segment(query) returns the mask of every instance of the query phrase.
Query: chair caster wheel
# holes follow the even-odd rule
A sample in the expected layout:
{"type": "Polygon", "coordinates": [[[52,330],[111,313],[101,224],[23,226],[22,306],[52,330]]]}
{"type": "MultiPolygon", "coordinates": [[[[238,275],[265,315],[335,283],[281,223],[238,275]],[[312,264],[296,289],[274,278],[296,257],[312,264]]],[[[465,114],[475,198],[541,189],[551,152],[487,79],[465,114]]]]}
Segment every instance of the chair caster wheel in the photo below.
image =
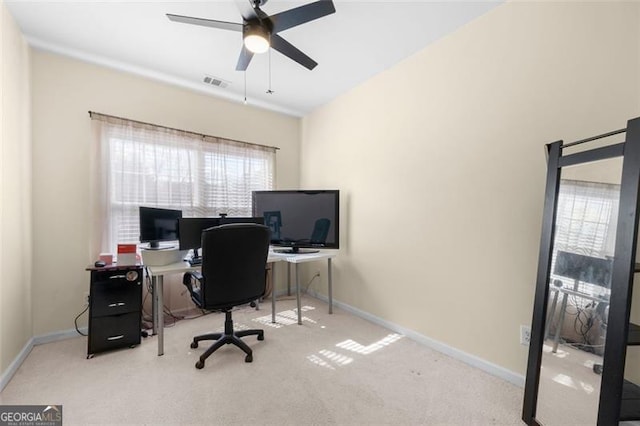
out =
{"type": "Polygon", "coordinates": [[[250,354],[245,357],[245,362],[247,363],[251,363],[253,360],[252,354],[250,354]]]}
{"type": "Polygon", "coordinates": [[[192,349],[198,348],[198,343],[194,341],[194,342],[191,343],[190,346],[192,349]]]}
{"type": "Polygon", "coordinates": [[[195,367],[198,369],[202,369],[204,366],[204,362],[202,361],[198,361],[197,363],[196,361],[195,367]]]}
{"type": "Polygon", "coordinates": [[[262,341],[264,340],[264,335],[262,334],[263,335],[259,335],[257,336],[257,340],[262,341]]]}

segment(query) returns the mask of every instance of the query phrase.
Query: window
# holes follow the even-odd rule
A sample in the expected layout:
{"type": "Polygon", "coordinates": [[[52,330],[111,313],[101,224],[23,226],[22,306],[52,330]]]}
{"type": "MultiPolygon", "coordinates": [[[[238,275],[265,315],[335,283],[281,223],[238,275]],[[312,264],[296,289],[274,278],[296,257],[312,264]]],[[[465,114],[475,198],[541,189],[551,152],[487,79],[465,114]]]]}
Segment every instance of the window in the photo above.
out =
{"type": "Polygon", "coordinates": [[[556,244],[563,249],[580,248],[587,255],[598,257],[602,257],[613,254],[613,248],[616,217],[619,198],[619,185],[577,181],[563,180],[559,193],[556,232],[556,244]]]}
{"type": "MultiPolygon", "coordinates": [[[[620,185],[562,179],[559,192],[553,256],[552,261],[552,272],[555,266],[556,253],[560,250],[600,258],[612,257],[615,250],[615,235],[618,210],[620,185]]],[[[579,282],[579,290],[586,293],[594,294],[603,293],[608,294],[609,290],[589,283],[579,282]]],[[[566,285],[570,288],[575,284],[565,277],[552,275],[552,279],[559,279],[566,281],[566,285]]]]}
{"type": "Polygon", "coordinates": [[[102,218],[106,232],[101,236],[100,250],[114,252],[118,242],[137,242],[139,238],[138,206],[144,206],[177,209],[182,210],[185,217],[210,217],[225,213],[231,216],[251,216],[251,191],[273,189],[275,169],[275,148],[211,137],[96,114],[92,114],[94,126],[98,135],[99,147],[97,166],[101,169],[97,196],[102,199],[102,218]]]}

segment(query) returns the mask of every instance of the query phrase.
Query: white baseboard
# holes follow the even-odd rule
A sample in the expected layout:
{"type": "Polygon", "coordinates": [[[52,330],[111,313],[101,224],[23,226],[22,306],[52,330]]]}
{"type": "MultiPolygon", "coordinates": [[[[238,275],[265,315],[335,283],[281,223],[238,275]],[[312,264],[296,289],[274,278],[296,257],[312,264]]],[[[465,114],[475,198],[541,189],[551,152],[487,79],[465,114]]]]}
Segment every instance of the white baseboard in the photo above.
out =
{"type": "MultiPolygon", "coordinates": [[[[74,329],[65,330],[51,333],[43,335],[37,336],[32,339],[34,346],[53,342],[67,339],[79,336],[78,332],[74,329]]],[[[83,333],[86,334],[88,333],[88,327],[83,327],[78,329],[83,333]]]]}
{"type": "MultiPolygon", "coordinates": [[[[333,300],[333,305],[364,319],[406,336],[417,342],[437,351],[498,377],[520,387],[524,387],[525,381],[525,377],[514,372],[475,356],[418,333],[410,329],[403,327],[341,302],[333,300]]],[[[328,297],[309,289],[306,294],[324,301],[328,303],[328,297]]]]}
{"type": "Polygon", "coordinates": [[[32,338],[27,341],[27,342],[23,348],[18,355],[0,377],[0,392],[4,391],[3,390],[15,374],[19,368],[26,359],[34,345],[34,339],[32,338]]]}
{"type": "MultiPolygon", "coordinates": [[[[34,346],[75,337],[79,335],[75,329],[68,329],[70,330],[61,331],[38,336],[33,337],[29,339],[21,351],[5,371],[0,376],[0,391],[1,393],[24,362],[34,346]]],[[[80,329],[83,333],[87,334],[87,327],[81,328],[80,329]]]]}

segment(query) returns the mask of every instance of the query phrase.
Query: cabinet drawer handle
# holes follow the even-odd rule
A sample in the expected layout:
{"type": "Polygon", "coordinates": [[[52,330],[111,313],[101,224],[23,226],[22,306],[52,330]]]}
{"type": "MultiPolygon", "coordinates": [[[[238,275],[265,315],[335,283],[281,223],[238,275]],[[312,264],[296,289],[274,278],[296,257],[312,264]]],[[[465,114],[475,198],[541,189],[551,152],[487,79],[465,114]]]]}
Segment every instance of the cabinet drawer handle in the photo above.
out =
{"type": "Polygon", "coordinates": [[[108,305],[108,307],[114,307],[125,306],[125,303],[123,302],[119,302],[117,303],[113,303],[108,305]]]}
{"type": "Polygon", "coordinates": [[[112,275],[114,276],[110,276],[109,279],[122,279],[126,278],[126,275],[112,275]]]}
{"type": "Polygon", "coordinates": [[[124,338],[124,335],[120,335],[116,336],[112,336],[107,338],[108,341],[112,341],[117,340],[124,338]]]}

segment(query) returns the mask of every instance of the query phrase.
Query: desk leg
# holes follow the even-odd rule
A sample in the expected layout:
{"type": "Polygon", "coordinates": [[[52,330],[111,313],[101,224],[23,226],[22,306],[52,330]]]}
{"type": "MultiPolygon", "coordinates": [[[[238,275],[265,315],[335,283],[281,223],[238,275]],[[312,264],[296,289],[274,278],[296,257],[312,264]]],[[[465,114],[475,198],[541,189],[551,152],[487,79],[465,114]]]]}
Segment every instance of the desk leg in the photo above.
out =
{"type": "Polygon", "coordinates": [[[287,262],[287,296],[291,296],[291,270],[289,262],[287,262]]]}
{"type": "Polygon", "coordinates": [[[328,263],[328,289],[329,309],[329,314],[333,314],[332,309],[332,260],[333,259],[329,258],[327,259],[328,263]]]}
{"type": "Polygon", "coordinates": [[[163,298],[163,276],[161,275],[157,277],[156,287],[154,290],[154,295],[156,295],[156,304],[157,302],[156,312],[158,343],[158,356],[163,355],[164,351],[163,331],[164,327],[163,298]]]}
{"type": "MultiPolygon", "coordinates": [[[[555,293],[553,298],[552,303],[547,316],[543,341],[547,339],[549,332],[550,327],[554,317],[557,306],[557,303],[559,295],[559,291],[555,289],[555,293]]],[[[553,289],[550,290],[553,291],[553,289]]]]}
{"type": "Polygon", "coordinates": [[[295,265],[295,272],[296,292],[297,306],[298,324],[302,325],[301,304],[300,292],[299,273],[299,265],[297,262],[295,265]]]}
{"type": "Polygon", "coordinates": [[[157,278],[155,275],[151,277],[152,286],[151,290],[152,294],[152,335],[157,335],[157,278]]]}
{"type": "Polygon", "coordinates": [[[564,292],[561,307],[558,322],[556,326],[556,332],[554,338],[554,342],[553,346],[552,353],[556,353],[558,347],[561,330],[564,322],[567,304],[568,294],[564,292]]]}
{"type": "Polygon", "coordinates": [[[275,293],[276,281],[276,275],[275,271],[276,267],[275,263],[272,263],[271,270],[272,290],[271,294],[272,304],[272,323],[276,323],[276,297],[275,293]]]}

